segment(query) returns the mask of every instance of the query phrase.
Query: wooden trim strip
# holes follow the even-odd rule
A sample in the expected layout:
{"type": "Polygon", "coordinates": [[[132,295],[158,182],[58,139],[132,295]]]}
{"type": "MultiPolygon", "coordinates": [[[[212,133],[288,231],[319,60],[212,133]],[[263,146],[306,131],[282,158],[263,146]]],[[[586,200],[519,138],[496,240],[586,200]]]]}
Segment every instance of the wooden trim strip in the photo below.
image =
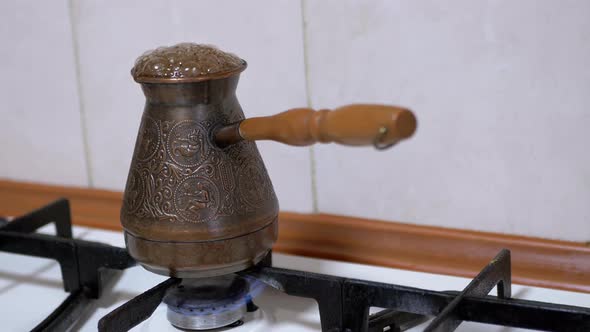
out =
{"type": "MultiPolygon", "coordinates": [[[[274,249],[279,252],[358,263],[461,276],[472,277],[503,247],[512,250],[513,279],[515,283],[590,293],[590,247],[582,243],[578,243],[508,235],[379,221],[323,214],[305,214],[282,212],[280,216],[280,237],[274,249]]],[[[119,214],[122,193],[109,191],[35,184],[0,180],[0,215],[20,215],[60,197],[70,198],[74,223],[79,225],[120,231],[119,214]]]]}

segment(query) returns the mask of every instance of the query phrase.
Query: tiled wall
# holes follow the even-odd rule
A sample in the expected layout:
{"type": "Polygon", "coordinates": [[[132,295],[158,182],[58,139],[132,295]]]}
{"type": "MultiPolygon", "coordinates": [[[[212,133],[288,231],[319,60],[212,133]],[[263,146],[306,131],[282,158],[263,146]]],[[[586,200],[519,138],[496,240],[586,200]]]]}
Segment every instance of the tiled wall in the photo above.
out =
{"type": "Polygon", "coordinates": [[[327,108],[353,102],[393,103],[413,108],[419,119],[419,129],[414,139],[385,152],[331,145],[297,149],[272,143],[259,144],[284,210],[333,213],[430,225],[463,228],[581,241],[590,241],[590,64],[590,1],[456,1],[451,4],[432,1],[162,1],[10,1],[1,2],[0,40],[3,46],[0,54],[1,84],[0,177],[24,180],[122,190],[143,105],[141,91],[128,74],[135,58],[145,50],[182,41],[209,42],[243,57],[250,63],[239,84],[238,97],[248,116],[267,115],[300,105],[327,108]]]}

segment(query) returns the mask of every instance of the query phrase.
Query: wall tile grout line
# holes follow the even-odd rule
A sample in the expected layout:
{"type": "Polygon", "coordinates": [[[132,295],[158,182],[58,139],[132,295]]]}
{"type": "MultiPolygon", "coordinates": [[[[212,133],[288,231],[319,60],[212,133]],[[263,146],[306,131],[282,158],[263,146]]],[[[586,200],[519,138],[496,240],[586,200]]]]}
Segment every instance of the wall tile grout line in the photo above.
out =
{"type": "MultiPolygon", "coordinates": [[[[306,18],[306,0],[301,0],[301,12],[302,34],[302,39],[304,67],[305,85],[306,101],[307,107],[312,108],[311,92],[308,57],[308,38],[306,18]]],[[[311,184],[312,204],[312,213],[319,213],[318,201],[316,170],[316,162],[314,145],[309,147],[311,184]]]]}
{"type": "Polygon", "coordinates": [[[80,117],[80,124],[82,133],[82,137],[84,153],[84,158],[87,176],[87,184],[90,188],[94,187],[90,149],[88,138],[87,119],[85,110],[82,86],[78,39],[77,32],[75,0],[68,0],[68,6],[73,53],[76,79],[76,88],[77,88],[80,117]]]}

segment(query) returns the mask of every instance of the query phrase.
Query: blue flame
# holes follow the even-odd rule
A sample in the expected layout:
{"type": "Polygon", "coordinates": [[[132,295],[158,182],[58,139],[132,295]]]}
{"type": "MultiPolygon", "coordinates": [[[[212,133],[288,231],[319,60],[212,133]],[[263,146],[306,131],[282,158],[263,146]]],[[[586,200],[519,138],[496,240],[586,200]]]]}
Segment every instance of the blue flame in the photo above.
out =
{"type": "Polygon", "coordinates": [[[248,284],[248,291],[238,298],[228,299],[222,299],[201,305],[197,305],[186,303],[180,303],[179,306],[169,306],[169,309],[179,314],[193,316],[198,316],[220,314],[228,311],[232,311],[247,305],[247,303],[252,301],[263,292],[266,287],[266,284],[250,276],[242,276],[241,278],[245,279],[248,284]]]}

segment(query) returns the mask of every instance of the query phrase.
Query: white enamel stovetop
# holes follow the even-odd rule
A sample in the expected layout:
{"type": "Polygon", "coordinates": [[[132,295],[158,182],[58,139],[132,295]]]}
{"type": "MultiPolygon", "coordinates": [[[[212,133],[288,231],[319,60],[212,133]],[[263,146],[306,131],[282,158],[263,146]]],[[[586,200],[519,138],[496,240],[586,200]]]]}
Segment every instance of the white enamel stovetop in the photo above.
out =
{"type": "MultiPolygon", "coordinates": [[[[67,295],[62,289],[60,269],[57,263],[49,260],[4,253],[0,253],[0,331],[28,331],[47,316],[67,295]]],[[[273,255],[275,266],[308,271],[438,290],[460,290],[468,284],[469,279],[414,272],[409,271],[278,254],[273,255]]],[[[303,331],[320,331],[319,316],[316,303],[312,300],[288,296],[268,288],[254,301],[262,309],[246,317],[245,324],[232,330],[232,332],[252,331],[303,331]]],[[[110,290],[106,287],[103,295],[72,330],[79,331],[96,331],[98,320],[112,310],[144,291],[154,286],[167,278],[147,272],[138,266],[125,271],[110,290]]],[[[513,297],[590,307],[590,294],[587,294],[513,285],[513,297]]],[[[76,237],[107,243],[124,247],[122,233],[75,227],[74,232],[76,237]]],[[[162,304],[147,322],[137,327],[133,331],[178,331],[168,324],[165,317],[166,308],[162,304]]],[[[523,330],[470,323],[463,323],[457,331],[521,331],[523,330]]],[[[44,227],[41,232],[52,233],[52,227],[44,227]]],[[[422,331],[423,325],[411,331],[422,331]]]]}

